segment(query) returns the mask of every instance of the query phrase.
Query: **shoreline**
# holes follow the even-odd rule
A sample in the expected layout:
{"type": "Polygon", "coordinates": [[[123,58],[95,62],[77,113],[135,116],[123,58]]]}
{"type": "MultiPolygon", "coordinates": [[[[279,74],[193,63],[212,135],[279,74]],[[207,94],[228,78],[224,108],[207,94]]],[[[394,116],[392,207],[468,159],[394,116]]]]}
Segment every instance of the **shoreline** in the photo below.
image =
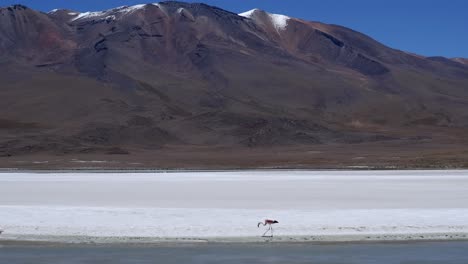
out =
{"type": "Polygon", "coordinates": [[[103,237],[81,236],[59,236],[37,235],[4,235],[0,236],[0,246],[49,246],[53,247],[58,246],[134,246],[138,247],[155,246],[182,245],[219,244],[280,244],[284,243],[293,244],[318,244],[381,243],[406,243],[431,242],[468,241],[468,233],[423,233],[401,234],[386,234],[332,235],[300,236],[276,236],[272,238],[262,237],[168,237],[103,237]]]}
{"type": "Polygon", "coordinates": [[[355,172],[364,171],[433,171],[468,171],[468,167],[438,168],[411,167],[409,168],[394,168],[386,167],[388,168],[374,167],[362,167],[322,168],[284,168],[243,168],[221,169],[167,169],[147,168],[127,168],[123,169],[115,168],[111,169],[105,168],[78,168],[56,169],[43,169],[39,168],[35,169],[11,168],[0,168],[0,175],[4,173],[44,173],[42,174],[51,173],[162,173],[196,173],[205,172],[209,173],[226,172],[280,172],[284,171],[301,172],[324,172],[331,171],[329,172],[338,171],[336,172],[351,171],[355,172]]]}

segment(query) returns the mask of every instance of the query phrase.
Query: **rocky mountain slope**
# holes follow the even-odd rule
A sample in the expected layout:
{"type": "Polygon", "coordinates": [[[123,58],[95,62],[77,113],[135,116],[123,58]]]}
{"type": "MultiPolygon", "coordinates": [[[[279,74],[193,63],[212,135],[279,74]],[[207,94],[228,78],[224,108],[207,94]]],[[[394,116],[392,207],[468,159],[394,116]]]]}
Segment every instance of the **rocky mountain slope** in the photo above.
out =
{"type": "Polygon", "coordinates": [[[416,160],[407,166],[429,166],[437,159],[442,165],[467,166],[464,160],[468,123],[468,63],[464,58],[425,57],[390,48],[363,34],[341,26],[301,20],[256,9],[238,15],[213,6],[169,1],[159,3],[120,7],[104,11],[80,13],[72,10],[54,10],[46,14],[20,5],[0,9],[0,130],[0,153],[3,166],[21,166],[18,161],[43,157],[94,157],[107,160],[114,159],[140,161],[149,155],[155,163],[141,162],[142,166],[185,166],[170,162],[174,159],[199,160],[190,166],[209,167],[213,159],[223,166],[314,166],[333,162],[331,166],[362,164],[401,164],[401,160],[378,159],[384,154],[403,152],[416,160]],[[302,155],[318,149],[325,152],[334,149],[325,160],[302,155]],[[246,162],[237,162],[235,153],[257,153],[246,162]],[[288,152],[292,155],[279,161],[269,155],[288,152]],[[358,151],[342,158],[337,154],[348,148],[358,151]]]}

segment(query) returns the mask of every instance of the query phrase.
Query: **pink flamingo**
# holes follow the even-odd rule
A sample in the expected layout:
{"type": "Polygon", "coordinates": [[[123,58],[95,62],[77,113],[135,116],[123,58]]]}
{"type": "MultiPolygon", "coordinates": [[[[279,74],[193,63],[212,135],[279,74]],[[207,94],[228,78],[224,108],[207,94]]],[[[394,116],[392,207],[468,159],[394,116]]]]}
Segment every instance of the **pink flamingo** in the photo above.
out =
{"type": "Polygon", "coordinates": [[[279,223],[279,222],[275,220],[265,219],[264,222],[259,222],[257,225],[258,228],[261,224],[262,225],[264,226],[269,225],[269,227],[262,236],[263,237],[273,237],[273,231],[272,224],[274,224],[279,223]],[[266,236],[266,234],[269,232],[267,231],[271,231],[271,235],[270,236],[266,236]]]}

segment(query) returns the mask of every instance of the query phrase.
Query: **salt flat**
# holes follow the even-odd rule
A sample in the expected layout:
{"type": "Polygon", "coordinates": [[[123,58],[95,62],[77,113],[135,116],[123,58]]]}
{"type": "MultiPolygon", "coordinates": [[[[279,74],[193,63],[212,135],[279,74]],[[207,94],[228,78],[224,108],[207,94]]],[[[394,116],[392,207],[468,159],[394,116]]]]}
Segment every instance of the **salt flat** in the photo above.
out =
{"type": "Polygon", "coordinates": [[[255,224],[268,216],[281,222],[275,226],[275,234],[279,238],[296,240],[428,239],[466,238],[468,228],[468,171],[462,170],[434,171],[259,171],[211,172],[130,173],[0,173],[0,228],[6,230],[0,239],[40,239],[51,240],[62,237],[122,238],[136,237],[143,238],[193,238],[217,240],[224,238],[255,238],[263,233],[255,224]]]}

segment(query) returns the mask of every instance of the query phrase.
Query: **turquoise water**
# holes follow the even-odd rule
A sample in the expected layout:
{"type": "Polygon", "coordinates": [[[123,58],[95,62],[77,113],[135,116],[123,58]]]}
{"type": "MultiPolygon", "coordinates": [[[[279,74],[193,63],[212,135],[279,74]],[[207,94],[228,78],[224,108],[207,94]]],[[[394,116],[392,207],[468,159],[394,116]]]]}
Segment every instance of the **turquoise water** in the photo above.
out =
{"type": "Polygon", "coordinates": [[[200,264],[221,263],[225,264],[252,263],[292,263],[345,264],[468,264],[468,242],[455,242],[382,243],[338,244],[323,245],[305,244],[222,244],[143,246],[56,246],[0,246],[0,264],[7,264],[115,264],[136,263],[140,264],[153,263],[169,264],[194,263],[200,264]]]}

